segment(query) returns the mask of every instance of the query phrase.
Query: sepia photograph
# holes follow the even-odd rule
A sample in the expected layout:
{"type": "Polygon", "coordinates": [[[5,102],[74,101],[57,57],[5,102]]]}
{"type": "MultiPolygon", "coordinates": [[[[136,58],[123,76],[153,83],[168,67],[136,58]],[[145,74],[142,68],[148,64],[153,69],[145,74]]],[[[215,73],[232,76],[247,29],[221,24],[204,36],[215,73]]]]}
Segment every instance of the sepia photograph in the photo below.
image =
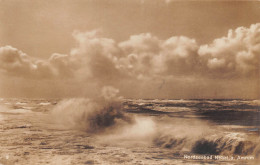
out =
{"type": "Polygon", "coordinates": [[[88,0],[0,0],[0,165],[260,165],[260,0],[88,0]]]}

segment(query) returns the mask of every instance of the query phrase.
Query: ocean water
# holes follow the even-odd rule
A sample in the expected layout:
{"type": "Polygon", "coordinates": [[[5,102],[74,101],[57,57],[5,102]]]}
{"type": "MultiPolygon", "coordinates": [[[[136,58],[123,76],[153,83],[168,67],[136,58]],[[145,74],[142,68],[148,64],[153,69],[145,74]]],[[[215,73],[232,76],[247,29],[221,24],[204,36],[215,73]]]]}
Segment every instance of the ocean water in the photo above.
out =
{"type": "Polygon", "coordinates": [[[147,100],[142,99],[136,100],[132,99],[110,100],[96,100],[80,98],[62,100],[30,99],[0,99],[0,164],[7,165],[19,164],[23,165],[68,164],[145,164],[149,165],[154,164],[260,164],[260,100],[147,100]]]}

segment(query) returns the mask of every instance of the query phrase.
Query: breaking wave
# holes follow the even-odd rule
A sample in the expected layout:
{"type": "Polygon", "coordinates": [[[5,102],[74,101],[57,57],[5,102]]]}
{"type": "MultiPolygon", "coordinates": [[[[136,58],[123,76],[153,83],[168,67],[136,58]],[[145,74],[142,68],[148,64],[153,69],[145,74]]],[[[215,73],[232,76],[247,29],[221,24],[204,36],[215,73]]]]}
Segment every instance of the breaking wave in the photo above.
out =
{"type": "Polygon", "coordinates": [[[130,123],[131,119],[127,115],[123,113],[122,108],[120,102],[114,101],[96,100],[81,98],[71,99],[61,101],[54,109],[52,112],[52,116],[55,120],[55,122],[66,128],[74,128],[87,131],[88,132],[95,132],[104,131],[106,128],[118,125],[119,124],[130,123]]]}
{"type": "Polygon", "coordinates": [[[132,122],[131,118],[123,112],[123,108],[121,102],[121,98],[117,97],[118,90],[109,86],[107,86],[102,88],[101,92],[101,96],[93,99],[86,98],[82,98],[66,99],[57,104],[52,111],[51,114],[52,119],[62,127],[65,128],[80,129],[89,132],[99,132],[103,131],[107,128],[112,127],[118,127],[116,126],[132,122]]]}
{"type": "Polygon", "coordinates": [[[259,145],[260,138],[253,137],[249,137],[248,135],[241,133],[222,133],[216,132],[218,133],[213,133],[205,134],[202,136],[192,136],[192,133],[188,136],[177,136],[173,134],[163,134],[155,137],[153,142],[157,146],[174,150],[179,151],[188,152],[196,154],[200,154],[221,155],[242,155],[246,156],[250,155],[255,156],[255,158],[259,159],[260,153],[260,143],[259,145]]]}

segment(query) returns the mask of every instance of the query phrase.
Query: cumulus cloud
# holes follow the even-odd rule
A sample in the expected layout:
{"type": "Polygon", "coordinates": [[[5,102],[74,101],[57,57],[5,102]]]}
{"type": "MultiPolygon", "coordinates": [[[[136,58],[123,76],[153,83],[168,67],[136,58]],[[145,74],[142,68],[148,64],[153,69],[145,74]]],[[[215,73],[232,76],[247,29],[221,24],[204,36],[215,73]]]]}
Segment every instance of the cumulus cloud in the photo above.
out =
{"type": "Polygon", "coordinates": [[[4,72],[6,72],[6,74],[16,75],[20,74],[24,74],[28,73],[28,74],[32,72],[36,69],[36,65],[33,64],[29,56],[26,55],[26,54],[19,50],[10,46],[0,47],[0,70],[4,72]]]}
{"type": "Polygon", "coordinates": [[[147,34],[143,34],[131,36],[129,40],[119,43],[119,47],[124,51],[124,57],[120,59],[122,63],[121,68],[126,68],[132,73],[136,75],[144,75],[154,76],[163,74],[164,75],[186,74],[193,70],[191,67],[195,67],[192,65],[197,63],[197,54],[198,46],[195,40],[187,37],[182,36],[178,37],[172,37],[166,40],[160,40],[156,37],[148,33],[147,34]]]}
{"type": "Polygon", "coordinates": [[[182,37],[172,37],[164,42],[162,46],[162,53],[161,55],[163,59],[163,65],[168,67],[167,68],[167,73],[170,74],[188,74],[193,72],[197,66],[198,61],[197,54],[198,46],[195,40],[190,38],[181,36],[182,37]]]}
{"type": "Polygon", "coordinates": [[[41,78],[47,79],[57,77],[61,78],[62,77],[66,77],[73,76],[73,70],[77,68],[77,66],[76,62],[74,62],[72,58],[67,55],[59,54],[56,53],[52,54],[50,58],[46,60],[36,59],[33,58],[29,56],[23,52],[11,46],[5,46],[0,48],[0,72],[1,72],[6,75],[16,76],[20,77],[29,78],[36,78],[43,79],[41,78]]]}
{"type": "Polygon", "coordinates": [[[55,53],[49,58],[48,62],[53,68],[53,72],[55,75],[59,75],[63,77],[69,77],[73,76],[74,73],[73,73],[78,67],[78,62],[76,61],[68,55],[61,54],[55,53]]]}
{"type": "Polygon", "coordinates": [[[79,46],[73,49],[72,48],[71,54],[72,58],[76,60],[81,67],[80,72],[80,76],[84,75],[84,71],[86,74],[85,75],[87,78],[96,79],[104,81],[109,81],[109,79],[112,79],[119,76],[119,71],[116,67],[116,62],[117,64],[119,54],[119,50],[116,45],[115,41],[113,39],[103,38],[99,36],[98,35],[96,31],[88,32],[84,33],[76,31],[73,34],[73,36],[77,42],[79,46]]]}
{"type": "Polygon", "coordinates": [[[154,73],[158,66],[157,65],[157,61],[155,61],[155,58],[160,54],[161,46],[161,41],[157,37],[153,36],[149,33],[145,33],[143,34],[142,34],[130,36],[129,40],[121,42],[118,45],[123,55],[120,59],[119,61],[120,61],[117,67],[122,69],[125,70],[132,75],[150,75],[154,73]]]}
{"type": "Polygon", "coordinates": [[[132,78],[164,76],[189,75],[198,75],[204,77],[213,76],[221,78],[230,76],[243,77],[254,76],[258,73],[259,69],[259,24],[255,24],[248,28],[240,27],[234,30],[230,30],[226,37],[215,39],[212,44],[210,44],[199,46],[195,40],[184,36],[175,36],[165,40],[162,40],[155,36],[149,33],[145,33],[131,36],[128,40],[118,43],[111,39],[98,37],[97,32],[85,33],[77,32],[73,34],[79,44],[78,48],[73,49],[73,54],[87,59],[88,67],[88,71],[95,77],[101,77],[104,79],[119,78],[123,75],[132,77],[132,78]]]}
{"type": "Polygon", "coordinates": [[[260,24],[254,24],[249,27],[251,28],[240,27],[234,30],[229,30],[228,35],[224,37],[216,39],[210,44],[200,46],[199,50],[198,52],[202,61],[207,64],[207,66],[214,75],[217,76],[221,75],[225,76],[239,76],[237,77],[246,76],[255,76],[259,73],[260,47],[260,24]]]}
{"type": "Polygon", "coordinates": [[[149,33],[145,33],[137,35],[132,35],[127,41],[117,42],[110,38],[101,37],[98,31],[84,32],[74,31],[73,36],[77,44],[68,54],[63,54],[53,53],[49,59],[36,59],[31,57],[19,50],[10,46],[0,47],[0,73],[11,76],[17,76],[25,78],[50,79],[69,79],[76,82],[85,83],[95,83],[100,88],[107,85],[116,86],[123,86],[119,83],[125,83],[133,87],[135,83],[143,84],[139,86],[147,87],[146,83],[152,82],[157,85],[165,80],[173,80],[173,77],[192,77],[190,78],[200,77],[199,79],[215,78],[220,79],[233,77],[234,78],[252,78],[257,79],[259,72],[260,44],[260,24],[252,24],[249,28],[241,27],[234,30],[229,30],[228,35],[214,40],[211,44],[199,45],[194,39],[183,36],[174,36],[167,39],[163,40],[149,33]]]}

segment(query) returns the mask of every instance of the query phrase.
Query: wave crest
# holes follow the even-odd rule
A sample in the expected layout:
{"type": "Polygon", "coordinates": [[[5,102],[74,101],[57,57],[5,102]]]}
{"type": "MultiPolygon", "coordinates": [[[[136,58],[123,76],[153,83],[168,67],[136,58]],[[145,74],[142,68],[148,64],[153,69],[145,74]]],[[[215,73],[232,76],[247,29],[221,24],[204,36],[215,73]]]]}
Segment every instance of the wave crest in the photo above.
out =
{"type": "Polygon", "coordinates": [[[70,99],[61,101],[52,111],[52,117],[54,118],[55,122],[59,123],[61,127],[70,128],[74,128],[87,131],[88,132],[98,132],[103,130],[109,127],[115,126],[120,123],[127,123],[131,122],[131,118],[124,113],[123,112],[122,106],[120,101],[116,101],[114,100],[110,101],[102,99],[98,100],[95,100],[83,98],[79,98],[75,99],[70,99]]]}

